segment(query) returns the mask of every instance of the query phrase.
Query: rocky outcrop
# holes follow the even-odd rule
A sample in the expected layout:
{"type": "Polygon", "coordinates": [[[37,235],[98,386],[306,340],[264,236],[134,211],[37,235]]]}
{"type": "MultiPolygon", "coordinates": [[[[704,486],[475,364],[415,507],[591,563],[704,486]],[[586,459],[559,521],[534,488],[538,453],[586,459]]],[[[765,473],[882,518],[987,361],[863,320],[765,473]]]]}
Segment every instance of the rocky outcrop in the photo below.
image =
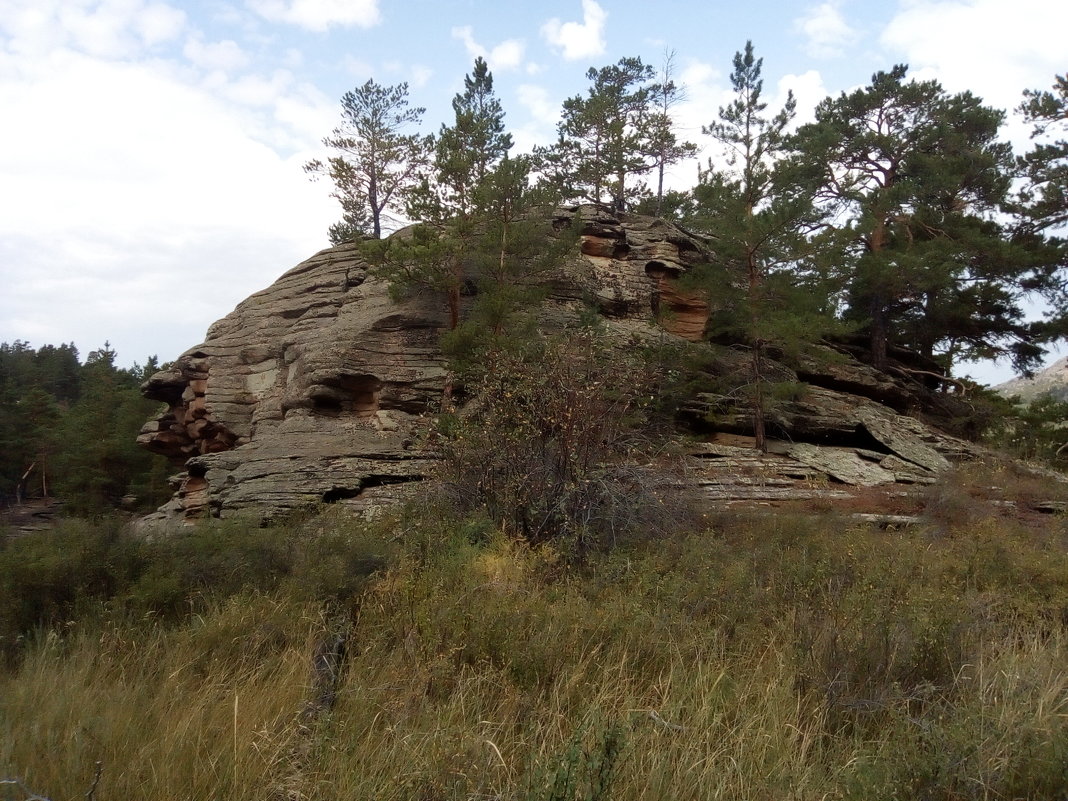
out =
{"type": "Polygon", "coordinates": [[[698,341],[702,338],[709,311],[708,303],[693,293],[679,288],[678,280],[687,270],[709,259],[708,242],[661,219],[632,215],[613,215],[598,206],[584,206],[576,210],[582,225],[579,250],[585,259],[571,264],[570,276],[574,286],[596,302],[602,313],[611,318],[635,317],[642,320],[655,319],[668,331],[689,341],[698,341]]]}
{"type": "MultiPolygon", "coordinates": [[[[425,291],[398,301],[362,259],[358,245],[344,245],[318,253],[248,299],[210,328],[204,342],[181,355],[170,370],[156,374],[143,386],[144,395],[167,403],[165,412],[144,426],[138,442],[183,466],[174,497],[153,519],[182,520],[252,511],[263,516],[308,504],[341,503],[363,509],[396,499],[431,474],[438,458],[431,424],[447,399],[451,381],[436,343],[449,318],[444,298],[425,291]]],[[[776,362],[768,371],[784,380],[807,382],[807,389],[778,412],[773,426],[779,439],[768,456],[713,440],[725,431],[743,435],[749,426],[744,410],[724,410],[722,396],[697,393],[682,410],[705,441],[684,458],[707,499],[777,497],[807,492],[813,497],[831,496],[845,486],[900,482],[921,485],[969,448],[899,412],[916,400],[910,389],[845,356],[822,359],[816,355],[790,367],[776,362]]],[[[595,205],[560,210],[546,221],[546,236],[568,228],[579,238],[572,252],[545,281],[550,291],[540,314],[549,325],[594,307],[621,344],[666,335],[693,342],[702,339],[712,299],[681,289],[680,276],[711,257],[710,243],[665,221],[633,215],[615,215],[595,205]]]]}
{"type": "MultiPolygon", "coordinates": [[[[433,416],[440,410],[449,379],[436,342],[449,317],[443,299],[424,291],[400,301],[391,298],[387,284],[368,270],[357,245],[344,245],[318,253],[248,299],[209,329],[205,342],[180,355],[170,370],[156,374],[142,388],[146,396],[167,403],[166,412],[143,426],[139,443],[183,465],[176,493],[156,519],[186,519],[251,510],[267,514],[309,503],[338,502],[359,507],[376,504],[397,496],[427,475],[438,457],[430,439],[433,416]]],[[[674,287],[678,276],[708,256],[706,243],[668,223],[643,217],[614,217],[594,205],[561,210],[546,222],[546,234],[568,226],[579,235],[579,246],[546,281],[551,288],[545,316],[574,315],[591,302],[622,331],[655,331],[654,318],[659,314],[666,327],[692,339],[700,338],[708,306],[674,287]]]]}
{"type": "Polygon", "coordinates": [[[144,426],[138,442],[186,466],[178,492],[161,514],[168,517],[192,518],[205,514],[217,515],[252,508],[269,512],[309,503],[359,499],[362,504],[425,476],[435,456],[425,445],[428,417],[438,410],[446,380],[445,365],[437,349],[437,333],[444,321],[441,305],[421,296],[394,303],[385,284],[369,275],[353,244],[323,251],[282,276],[271,287],[250,297],[210,329],[205,342],[180,356],[171,370],[154,375],[143,387],[145,396],[167,402],[167,412],[144,426]]]}

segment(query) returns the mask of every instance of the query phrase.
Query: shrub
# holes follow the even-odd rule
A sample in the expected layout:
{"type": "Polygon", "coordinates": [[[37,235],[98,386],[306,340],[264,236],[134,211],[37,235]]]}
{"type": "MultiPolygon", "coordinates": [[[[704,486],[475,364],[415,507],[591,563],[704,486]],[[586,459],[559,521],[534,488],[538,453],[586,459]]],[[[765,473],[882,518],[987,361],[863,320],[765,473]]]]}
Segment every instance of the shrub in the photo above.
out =
{"type": "Polygon", "coordinates": [[[646,436],[659,377],[657,368],[631,357],[588,329],[566,337],[540,338],[510,352],[494,353],[481,377],[467,389],[473,399],[463,411],[443,419],[444,475],[448,498],[461,517],[477,512],[531,543],[567,538],[583,550],[594,543],[609,543],[630,532],[668,528],[673,515],[658,496],[653,473],[636,467],[634,463],[648,461],[654,450],[646,436]]]}
{"type": "Polygon", "coordinates": [[[63,521],[54,531],[0,540],[0,657],[10,658],[17,652],[21,639],[38,627],[61,625],[103,603],[124,587],[141,568],[142,563],[135,547],[121,534],[119,521],[105,518],[94,523],[78,520],[63,521]]]}
{"type": "Polygon", "coordinates": [[[248,592],[282,591],[294,597],[321,604],[343,604],[359,596],[368,577],[385,565],[391,549],[379,529],[335,514],[284,527],[262,528],[252,520],[209,521],[170,536],[148,541],[124,532],[119,519],[65,521],[53,532],[0,540],[0,657],[14,658],[25,638],[35,630],[95,621],[105,613],[132,613],[168,621],[203,612],[210,604],[248,592]]]}

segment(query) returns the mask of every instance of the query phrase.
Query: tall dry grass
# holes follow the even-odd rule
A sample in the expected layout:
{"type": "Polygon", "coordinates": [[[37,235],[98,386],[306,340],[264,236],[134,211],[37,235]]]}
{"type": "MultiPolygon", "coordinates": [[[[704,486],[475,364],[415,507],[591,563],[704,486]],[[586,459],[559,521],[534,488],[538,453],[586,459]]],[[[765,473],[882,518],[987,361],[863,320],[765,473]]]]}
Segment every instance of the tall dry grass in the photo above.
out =
{"type": "MultiPolygon", "coordinates": [[[[381,523],[376,536],[403,539],[388,567],[342,605],[295,592],[288,584],[212,600],[191,616],[167,621],[112,615],[43,633],[27,646],[18,666],[0,676],[0,771],[55,799],[85,796],[98,760],[104,767],[96,798],[547,799],[1064,798],[1068,790],[1068,556],[1057,531],[1039,534],[986,519],[964,529],[891,533],[844,526],[834,519],[773,518],[761,522],[723,520],[712,531],[619,549],[576,564],[551,547],[532,548],[474,527],[407,518],[381,523]],[[335,708],[309,724],[301,718],[313,642],[343,607],[351,624],[348,661],[335,708]]],[[[319,526],[337,541],[371,534],[334,517],[319,526]]]]}

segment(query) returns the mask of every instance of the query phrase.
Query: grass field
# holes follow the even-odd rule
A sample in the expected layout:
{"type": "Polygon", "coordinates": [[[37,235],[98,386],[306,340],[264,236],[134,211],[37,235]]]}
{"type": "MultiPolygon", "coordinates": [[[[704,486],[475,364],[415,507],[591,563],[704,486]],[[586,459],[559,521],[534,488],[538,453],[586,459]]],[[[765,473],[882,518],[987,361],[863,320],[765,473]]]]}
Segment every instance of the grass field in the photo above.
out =
{"type": "MultiPolygon", "coordinates": [[[[363,525],[332,511],[265,531],[231,521],[170,541],[138,544],[112,528],[72,523],[53,535],[7,541],[0,553],[0,622],[7,663],[0,673],[0,775],[51,799],[165,799],[805,799],[1065,799],[1068,791],[1068,529],[1062,517],[1038,529],[983,515],[895,532],[855,526],[832,515],[713,518],[704,530],[624,545],[575,560],[564,543],[532,549],[477,521],[450,521],[416,510],[363,525]],[[346,638],[347,656],[332,708],[310,706],[313,652],[337,633],[346,638]]],[[[0,798],[23,798],[17,786],[5,785],[0,798]]]]}

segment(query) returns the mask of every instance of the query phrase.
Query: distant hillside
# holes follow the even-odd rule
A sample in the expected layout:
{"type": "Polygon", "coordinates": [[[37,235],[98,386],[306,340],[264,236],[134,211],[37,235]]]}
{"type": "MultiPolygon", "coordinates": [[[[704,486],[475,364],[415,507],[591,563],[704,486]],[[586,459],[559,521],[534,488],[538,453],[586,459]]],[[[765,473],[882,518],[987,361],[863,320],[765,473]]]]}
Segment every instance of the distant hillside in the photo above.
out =
{"type": "Polygon", "coordinates": [[[994,387],[996,391],[1005,396],[1019,395],[1023,401],[1031,401],[1048,394],[1061,401],[1068,401],[1068,356],[1060,359],[1050,366],[1039,372],[1033,378],[1027,379],[1017,378],[994,387]]]}

